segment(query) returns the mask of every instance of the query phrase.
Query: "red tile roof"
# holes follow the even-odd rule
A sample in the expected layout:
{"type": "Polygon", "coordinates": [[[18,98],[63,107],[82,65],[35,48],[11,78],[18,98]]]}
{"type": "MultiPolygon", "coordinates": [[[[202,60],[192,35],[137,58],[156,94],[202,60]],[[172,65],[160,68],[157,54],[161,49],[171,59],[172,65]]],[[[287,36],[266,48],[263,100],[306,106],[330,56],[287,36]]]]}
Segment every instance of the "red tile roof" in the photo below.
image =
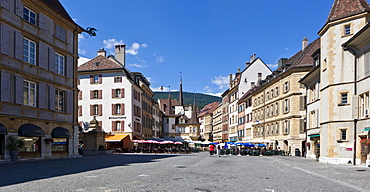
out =
{"type": "Polygon", "coordinates": [[[78,71],[84,71],[99,70],[118,69],[123,69],[124,67],[118,63],[110,59],[100,55],[94,58],[82,65],[78,67],[78,71]]]}
{"type": "Polygon", "coordinates": [[[213,112],[218,106],[220,102],[221,101],[218,101],[208,104],[202,108],[199,112],[199,117],[201,117],[211,113],[213,113],[213,112]]]}
{"type": "Polygon", "coordinates": [[[350,16],[365,12],[370,12],[370,9],[367,0],[335,0],[335,2],[333,3],[331,11],[327,19],[327,22],[329,22],[344,18],[350,16]]]}

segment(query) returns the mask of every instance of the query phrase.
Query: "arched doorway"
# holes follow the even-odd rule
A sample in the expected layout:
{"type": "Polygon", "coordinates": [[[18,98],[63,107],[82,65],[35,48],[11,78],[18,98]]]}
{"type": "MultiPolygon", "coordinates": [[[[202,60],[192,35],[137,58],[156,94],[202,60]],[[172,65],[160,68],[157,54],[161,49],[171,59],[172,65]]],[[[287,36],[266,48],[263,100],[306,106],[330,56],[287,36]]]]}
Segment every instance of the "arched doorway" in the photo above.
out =
{"type": "Polygon", "coordinates": [[[0,159],[3,159],[4,158],[5,150],[5,135],[7,134],[7,130],[5,126],[4,125],[0,123],[0,159]]]}
{"type": "Polygon", "coordinates": [[[18,138],[23,138],[25,142],[25,147],[24,147],[19,150],[19,154],[20,158],[37,158],[41,157],[41,145],[44,143],[40,141],[44,135],[44,131],[39,126],[32,124],[24,124],[19,128],[18,133],[18,138]]]}
{"type": "Polygon", "coordinates": [[[54,128],[51,134],[52,136],[51,148],[52,156],[68,156],[68,144],[70,135],[70,131],[68,129],[61,127],[58,127],[54,128]]]}

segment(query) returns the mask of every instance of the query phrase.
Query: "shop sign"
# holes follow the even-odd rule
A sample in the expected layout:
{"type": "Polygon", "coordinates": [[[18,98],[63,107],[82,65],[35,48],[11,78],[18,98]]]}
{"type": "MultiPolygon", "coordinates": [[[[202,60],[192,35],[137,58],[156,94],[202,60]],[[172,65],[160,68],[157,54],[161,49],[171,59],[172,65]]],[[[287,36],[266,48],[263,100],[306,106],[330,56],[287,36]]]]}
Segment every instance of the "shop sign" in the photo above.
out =
{"type": "Polygon", "coordinates": [[[346,148],[346,151],[352,151],[352,148],[346,148]]]}

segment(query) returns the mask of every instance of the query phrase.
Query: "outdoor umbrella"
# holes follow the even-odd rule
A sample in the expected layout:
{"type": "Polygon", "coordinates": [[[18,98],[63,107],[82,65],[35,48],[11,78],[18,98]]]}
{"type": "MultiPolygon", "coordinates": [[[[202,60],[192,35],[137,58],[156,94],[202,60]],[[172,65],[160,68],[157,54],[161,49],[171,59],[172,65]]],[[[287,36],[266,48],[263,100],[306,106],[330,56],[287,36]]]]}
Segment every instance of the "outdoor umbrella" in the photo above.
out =
{"type": "Polygon", "coordinates": [[[266,145],[264,144],[258,143],[260,144],[256,144],[257,147],[266,147],[266,145]]]}
{"type": "Polygon", "coordinates": [[[255,145],[251,143],[244,143],[243,145],[246,147],[254,147],[255,145]]]}

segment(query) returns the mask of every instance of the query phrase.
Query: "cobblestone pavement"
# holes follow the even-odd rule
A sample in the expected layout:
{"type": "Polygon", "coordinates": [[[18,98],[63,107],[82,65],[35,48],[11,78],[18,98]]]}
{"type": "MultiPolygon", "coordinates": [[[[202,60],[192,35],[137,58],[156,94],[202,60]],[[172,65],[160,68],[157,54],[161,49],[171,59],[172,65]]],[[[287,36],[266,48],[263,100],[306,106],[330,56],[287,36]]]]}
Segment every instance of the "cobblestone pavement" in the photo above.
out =
{"type": "Polygon", "coordinates": [[[210,157],[207,152],[190,154],[119,154],[100,156],[88,156],[83,158],[27,161],[13,163],[9,162],[0,162],[0,191],[10,192],[15,191],[45,191],[49,192],[56,191],[79,191],[86,192],[101,191],[105,192],[122,191],[128,191],[132,192],[141,191],[149,192],[154,191],[191,191],[206,192],[229,191],[331,191],[339,192],[356,191],[370,191],[370,168],[363,166],[322,164],[314,160],[300,157],[278,156],[232,156],[210,157]]]}

